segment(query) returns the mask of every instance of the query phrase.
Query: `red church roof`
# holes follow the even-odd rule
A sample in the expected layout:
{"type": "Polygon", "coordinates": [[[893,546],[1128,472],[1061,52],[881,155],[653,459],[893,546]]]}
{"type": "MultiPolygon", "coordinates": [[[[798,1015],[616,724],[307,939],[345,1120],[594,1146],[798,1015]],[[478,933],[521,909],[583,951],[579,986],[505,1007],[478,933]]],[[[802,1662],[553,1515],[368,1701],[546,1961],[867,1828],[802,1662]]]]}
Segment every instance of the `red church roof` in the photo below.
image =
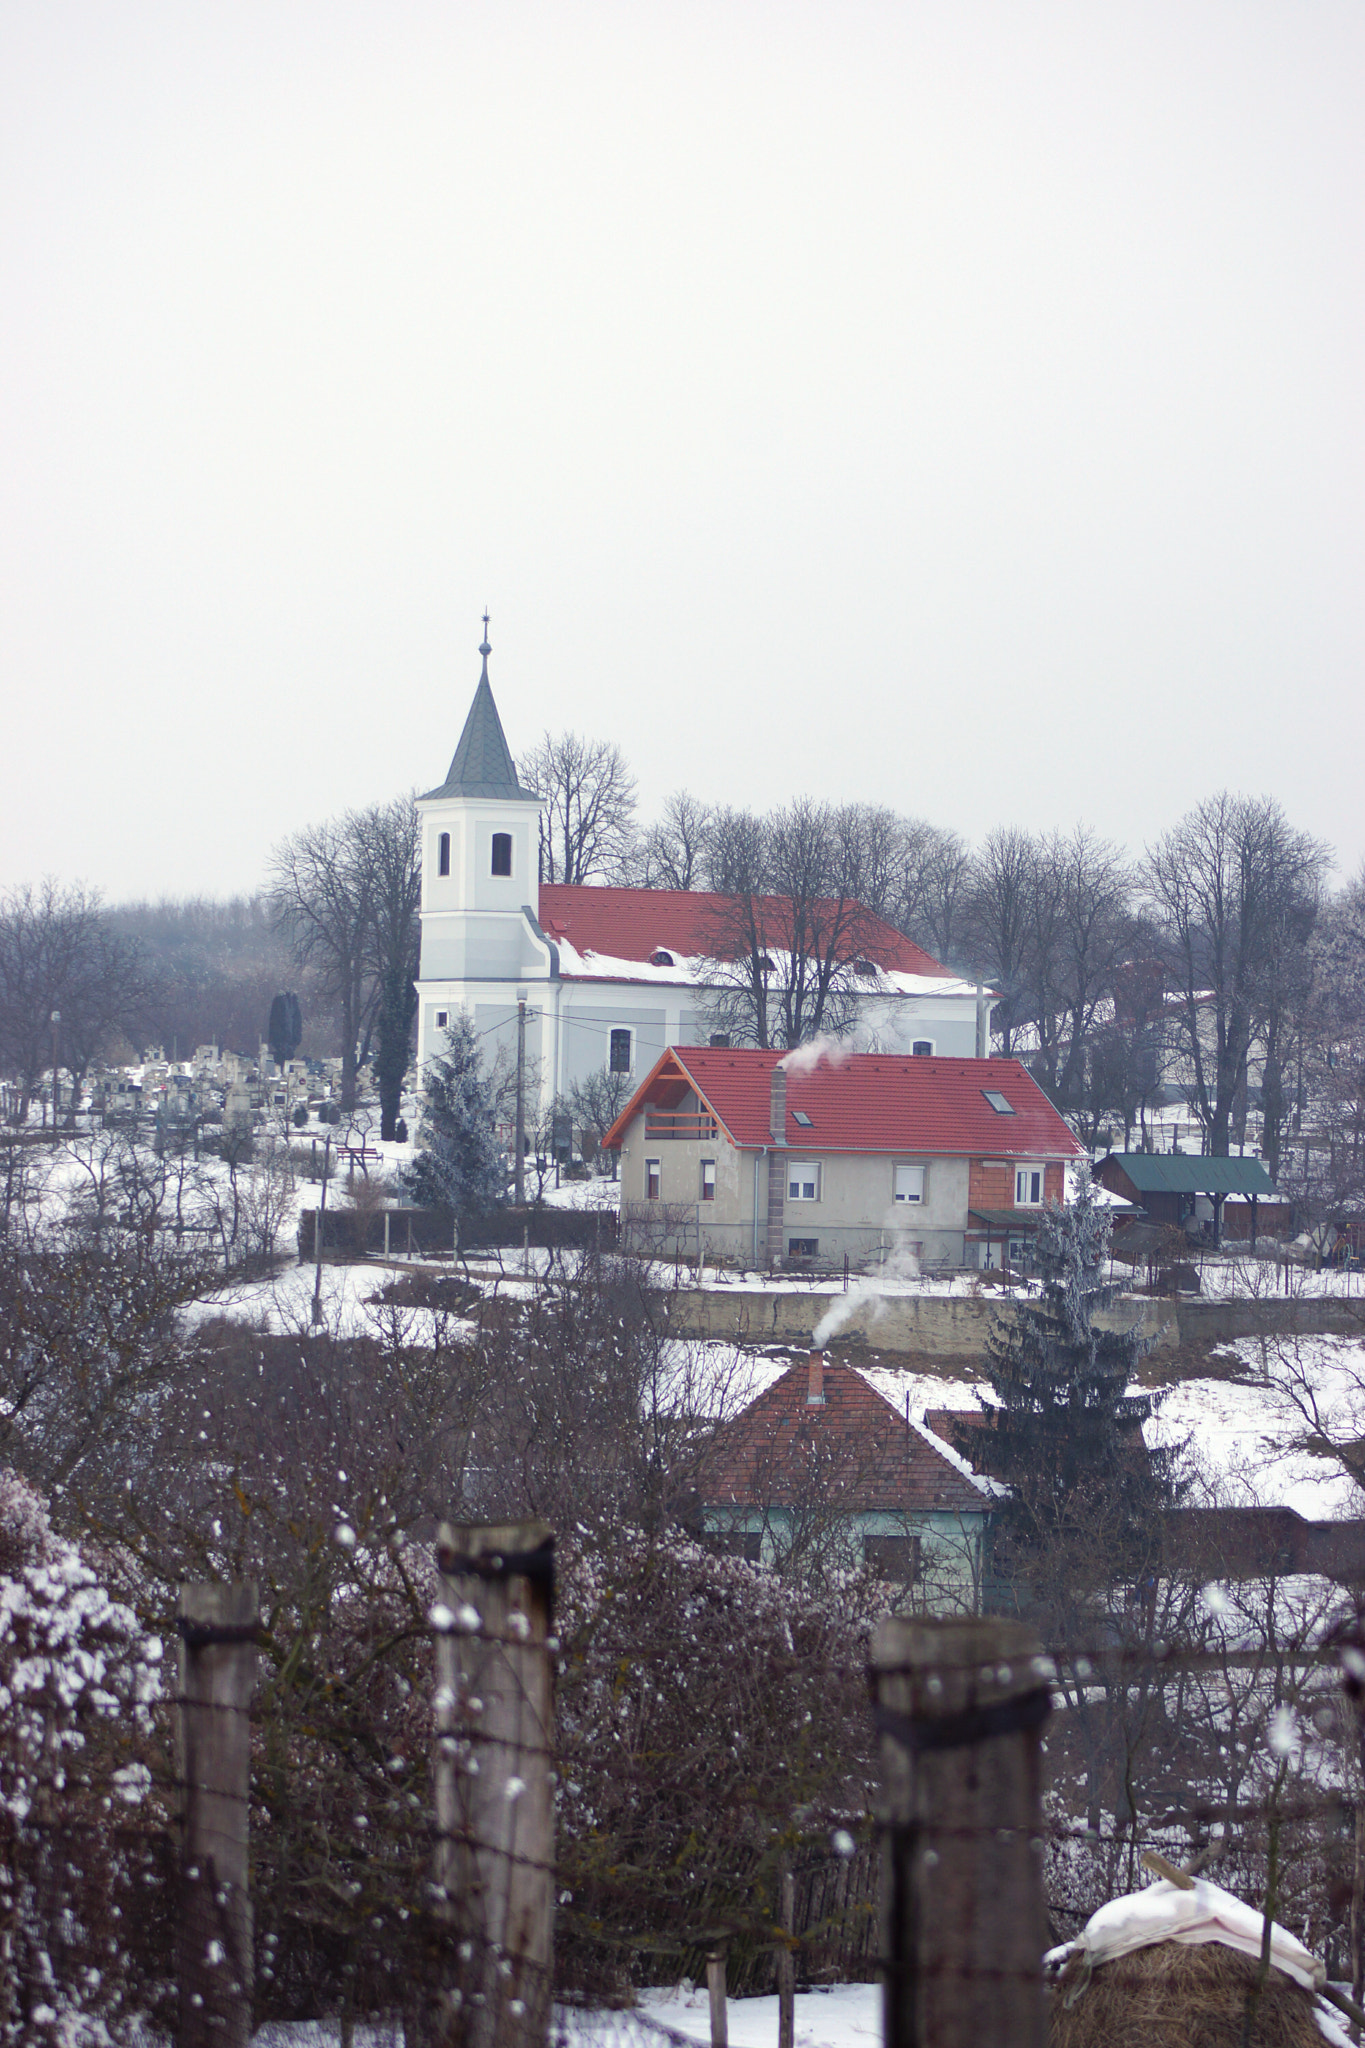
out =
{"type": "Polygon", "coordinates": [[[772,1071],[787,1058],[786,1144],[799,1154],[849,1151],[1041,1159],[1078,1157],[1083,1149],[1032,1076],[1018,1060],[863,1054],[784,1054],[769,1050],[674,1047],[665,1052],[602,1142],[619,1148],[632,1121],[646,1105],[672,1110],[694,1091],[741,1150],[768,1147],[772,1071]]]}
{"type": "MultiPolygon", "coordinates": [[[[538,921],[549,939],[566,941],[581,955],[592,953],[614,960],[647,963],[660,948],[682,959],[714,955],[734,900],[715,893],[571,885],[540,884],[538,921]]],[[[950,977],[950,971],[880,918],[860,908],[852,937],[859,952],[883,970],[916,975],[950,977]]],[[[784,932],[791,930],[788,898],[761,898],[768,945],[785,951],[784,932]]]]}

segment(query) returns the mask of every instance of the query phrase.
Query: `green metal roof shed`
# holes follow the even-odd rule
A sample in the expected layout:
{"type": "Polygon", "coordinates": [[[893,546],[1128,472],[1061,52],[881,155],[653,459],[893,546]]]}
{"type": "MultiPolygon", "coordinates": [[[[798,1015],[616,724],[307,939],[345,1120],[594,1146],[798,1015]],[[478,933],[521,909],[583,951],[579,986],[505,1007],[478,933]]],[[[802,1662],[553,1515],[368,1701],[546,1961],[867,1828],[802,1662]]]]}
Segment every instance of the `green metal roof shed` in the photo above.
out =
{"type": "Polygon", "coordinates": [[[1208,1196],[1274,1196],[1275,1186],[1261,1160],[1247,1157],[1219,1157],[1179,1154],[1127,1153],[1110,1153],[1100,1168],[1116,1165],[1140,1194],[1164,1193],[1208,1196]]]}

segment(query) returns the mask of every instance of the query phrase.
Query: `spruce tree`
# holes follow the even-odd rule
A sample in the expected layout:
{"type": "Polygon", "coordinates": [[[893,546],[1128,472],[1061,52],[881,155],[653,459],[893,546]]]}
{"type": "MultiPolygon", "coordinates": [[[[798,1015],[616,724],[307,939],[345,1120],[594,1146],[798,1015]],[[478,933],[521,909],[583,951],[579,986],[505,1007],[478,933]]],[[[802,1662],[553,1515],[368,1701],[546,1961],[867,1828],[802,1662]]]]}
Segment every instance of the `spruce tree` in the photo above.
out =
{"type": "Polygon", "coordinates": [[[1154,1397],[1127,1391],[1147,1344],[1137,1329],[1113,1331],[1096,1328],[1093,1314],[1111,1301],[1114,1290],[1100,1280],[1109,1245],[1110,1218],[1095,1196],[1088,1165],[1082,1168],[1074,1201],[1046,1208],[1041,1218],[1036,1251],[1042,1278],[1041,1298],[1020,1301],[1010,1319],[997,1319],[988,1342],[987,1376],[992,1394],[990,1472],[1010,1488],[996,1518],[999,1563],[1023,1570],[1056,1544],[1104,1551],[1094,1561],[1119,1567],[1153,1546],[1161,1507],[1174,1498],[1170,1451],[1143,1447],[1142,1427],[1157,1406],[1154,1397]]]}
{"type": "Polygon", "coordinates": [[[405,1179],[416,1202],[446,1210],[462,1220],[485,1215],[504,1200],[506,1173],[496,1135],[493,1094],[481,1062],[478,1042],[468,1012],[455,1011],[442,1051],[429,1058],[424,1069],[417,1156],[405,1179]]]}

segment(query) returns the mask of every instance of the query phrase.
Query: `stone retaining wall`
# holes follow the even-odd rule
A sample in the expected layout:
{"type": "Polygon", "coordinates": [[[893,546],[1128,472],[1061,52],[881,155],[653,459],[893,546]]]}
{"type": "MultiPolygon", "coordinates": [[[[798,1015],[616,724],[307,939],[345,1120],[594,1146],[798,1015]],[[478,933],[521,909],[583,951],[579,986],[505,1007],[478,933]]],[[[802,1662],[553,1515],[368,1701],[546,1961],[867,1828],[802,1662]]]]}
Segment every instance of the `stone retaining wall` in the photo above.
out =
{"type": "MultiPolygon", "coordinates": [[[[1128,1297],[1095,1317],[1100,1327],[1131,1328],[1136,1322],[1153,1341],[1153,1352],[1212,1347],[1239,1337],[1262,1335],[1355,1334],[1365,1338],[1365,1299],[1320,1298],[1298,1299],[1277,1296],[1259,1300],[1162,1300],[1128,1297]]],[[[947,1362],[982,1358],[992,1317],[1011,1313],[1008,1296],[875,1296],[859,1303],[842,1330],[888,1352],[906,1352],[947,1362]]],[[[846,1300],[840,1291],[728,1288],[683,1290],[663,1296],[670,1328],[678,1334],[730,1341],[808,1343],[827,1309],[846,1300]]]]}

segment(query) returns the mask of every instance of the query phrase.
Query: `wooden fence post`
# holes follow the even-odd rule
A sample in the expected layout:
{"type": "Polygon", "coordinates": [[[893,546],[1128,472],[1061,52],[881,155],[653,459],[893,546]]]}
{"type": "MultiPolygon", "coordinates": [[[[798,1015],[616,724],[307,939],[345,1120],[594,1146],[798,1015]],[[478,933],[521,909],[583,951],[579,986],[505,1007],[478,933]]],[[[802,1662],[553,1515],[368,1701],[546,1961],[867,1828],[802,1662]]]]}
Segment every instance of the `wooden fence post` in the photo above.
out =
{"type": "Polygon", "coordinates": [[[551,1996],[553,1912],[552,1693],[548,1636],[553,1588],[553,1535],[544,1521],[506,1525],[441,1526],[436,1549],[442,1594],[435,1612],[437,1693],[436,1792],[437,1842],[436,1880],[459,1934],[463,1966],[437,2035],[476,2048],[542,2048],[548,2037],[551,1996]]]}
{"type": "Polygon", "coordinates": [[[177,1724],[180,1795],[180,1907],[176,1934],[180,2048],[247,2048],[252,2032],[254,1981],[253,1932],[248,1869],[251,1699],[255,1680],[259,1618],[258,1589],[252,1581],[232,1584],[182,1584],[178,1612],[180,1643],[177,1724]]]}
{"type": "Polygon", "coordinates": [[[1035,1633],[1021,1622],[991,1619],[924,1621],[891,1618],[880,1624],[872,1643],[872,1668],[883,1777],[883,1951],[886,2048],[1043,2048],[1047,2026],[1040,1969],[1047,1935],[1042,1883],[1039,1732],[1050,1707],[1050,1690],[1035,1633]]]}
{"type": "MultiPolygon", "coordinates": [[[[794,1947],[789,1942],[778,1949],[777,1964],[778,2017],[778,2048],[794,2048],[794,2006],[796,1963],[794,1947]]],[[[782,1928],[788,1936],[793,1936],[795,1925],[795,1877],[789,1863],[784,1863],[780,1877],[780,1911],[782,1928]]]]}
{"type": "Polygon", "coordinates": [[[726,1957],[723,1949],[717,1949],[708,1954],[706,1966],[711,2048],[728,2048],[728,2006],[726,1957]]]}

